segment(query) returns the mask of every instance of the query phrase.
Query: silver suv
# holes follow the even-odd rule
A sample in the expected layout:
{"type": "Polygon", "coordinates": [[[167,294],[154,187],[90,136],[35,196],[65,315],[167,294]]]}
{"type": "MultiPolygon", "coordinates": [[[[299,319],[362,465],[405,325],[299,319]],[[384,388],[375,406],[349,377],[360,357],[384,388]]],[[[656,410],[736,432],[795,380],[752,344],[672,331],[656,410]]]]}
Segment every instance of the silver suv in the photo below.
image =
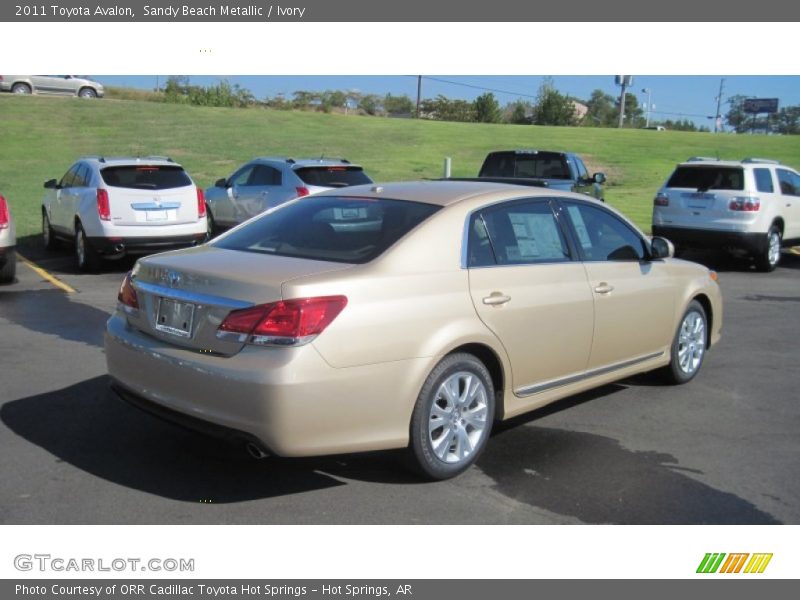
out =
{"type": "Polygon", "coordinates": [[[93,156],[83,158],[74,163],[60,180],[52,179],[45,182],[46,194],[42,202],[42,230],[45,248],[53,248],[57,237],[71,241],[74,246],[78,269],[91,272],[100,266],[100,258],[115,259],[128,254],[141,254],[203,243],[207,234],[205,206],[202,190],[196,186],[181,166],[166,157],[111,158],[93,156]]]}
{"type": "Polygon", "coordinates": [[[725,161],[713,158],[694,157],[678,165],[654,198],[652,225],[652,235],[668,238],[679,249],[684,248],[723,249],[752,256],[759,271],[773,271],[780,261],[781,246],[790,246],[800,242],[800,173],[776,161],[757,158],[747,158],[740,161],[725,161]]]}
{"type": "Polygon", "coordinates": [[[85,98],[102,98],[104,94],[104,88],[102,84],[84,77],[72,75],[0,75],[0,90],[17,94],[67,95],[85,98]]]}
{"type": "Polygon", "coordinates": [[[344,159],[323,158],[315,159],[296,159],[284,157],[259,157],[248,162],[227,178],[217,180],[214,186],[205,191],[209,221],[209,233],[213,234],[216,230],[231,227],[267,210],[293,199],[329,189],[361,184],[368,184],[373,182],[363,171],[362,167],[344,159]]]}

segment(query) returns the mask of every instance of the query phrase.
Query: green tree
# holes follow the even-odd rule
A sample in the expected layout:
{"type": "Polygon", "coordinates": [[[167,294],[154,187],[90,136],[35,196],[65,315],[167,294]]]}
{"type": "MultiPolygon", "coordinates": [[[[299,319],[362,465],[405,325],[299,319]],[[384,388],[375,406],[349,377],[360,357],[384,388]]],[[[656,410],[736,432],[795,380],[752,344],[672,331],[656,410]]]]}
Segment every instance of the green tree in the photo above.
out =
{"type": "Polygon", "coordinates": [[[473,103],[473,108],[476,120],[485,123],[497,123],[501,121],[501,113],[499,104],[493,93],[488,92],[477,97],[473,103]]]}
{"type": "Polygon", "coordinates": [[[374,94],[366,94],[360,98],[357,105],[359,109],[372,116],[379,114],[383,109],[380,97],[374,94]]]}
{"type": "Polygon", "coordinates": [[[727,99],[726,103],[730,107],[724,119],[729,126],[733,128],[738,133],[743,133],[749,129],[752,119],[744,110],[744,102],[747,96],[741,95],[734,95],[727,99]]]}
{"type": "Polygon", "coordinates": [[[549,125],[562,126],[575,125],[577,120],[575,113],[575,107],[573,101],[567,96],[562,94],[555,89],[552,79],[548,77],[543,82],[539,89],[537,97],[537,101],[533,117],[533,123],[537,125],[549,125]]]}
{"type": "Polygon", "coordinates": [[[504,110],[504,121],[513,124],[531,124],[531,115],[533,112],[533,105],[529,102],[520,99],[507,105],[504,110]]]}
{"type": "Polygon", "coordinates": [[[412,115],[415,109],[415,105],[407,95],[395,96],[389,93],[384,97],[383,104],[384,110],[390,115],[412,115]]]}
{"type": "Polygon", "coordinates": [[[783,108],[773,117],[774,129],[777,133],[788,135],[793,135],[800,134],[800,106],[792,106],[783,108]]]}
{"type": "MultiPolygon", "coordinates": [[[[645,120],[643,116],[643,112],[639,102],[635,94],[627,93],[625,97],[625,118],[623,126],[634,128],[639,128],[645,126],[645,120]]],[[[615,114],[617,115],[615,125],[618,124],[619,106],[619,98],[617,98],[615,102],[615,114]]]]}
{"type": "Polygon", "coordinates": [[[583,122],[585,126],[606,127],[616,126],[618,118],[618,114],[615,110],[615,98],[599,89],[595,89],[592,93],[590,98],[586,103],[588,110],[583,122]]]}

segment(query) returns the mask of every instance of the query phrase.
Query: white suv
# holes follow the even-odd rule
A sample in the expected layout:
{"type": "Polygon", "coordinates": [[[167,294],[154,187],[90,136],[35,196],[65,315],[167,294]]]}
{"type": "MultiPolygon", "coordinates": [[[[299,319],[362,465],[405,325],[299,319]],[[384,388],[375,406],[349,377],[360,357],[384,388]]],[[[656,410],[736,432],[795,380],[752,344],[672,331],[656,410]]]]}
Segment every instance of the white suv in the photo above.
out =
{"type": "Polygon", "coordinates": [[[59,181],[52,179],[43,184],[47,191],[42,203],[42,227],[44,243],[48,250],[55,245],[57,237],[73,242],[79,270],[90,271],[98,269],[101,258],[116,259],[128,254],[141,254],[203,243],[207,233],[204,195],[180,165],[166,157],[109,158],[96,156],[79,159],[59,181]]]}
{"type": "Polygon", "coordinates": [[[773,160],[750,158],[739,161],[724,161],[712,158],[693,157],[678,166],[655,196],[652,223],[652,235],[668,238],[678,249],[687,247],[729,250],[749,254],[755,259],[756,267],[762,271],[773,271],[780,262],[781,246],[790,246],[800,242],[800,173],[773,160]]]}

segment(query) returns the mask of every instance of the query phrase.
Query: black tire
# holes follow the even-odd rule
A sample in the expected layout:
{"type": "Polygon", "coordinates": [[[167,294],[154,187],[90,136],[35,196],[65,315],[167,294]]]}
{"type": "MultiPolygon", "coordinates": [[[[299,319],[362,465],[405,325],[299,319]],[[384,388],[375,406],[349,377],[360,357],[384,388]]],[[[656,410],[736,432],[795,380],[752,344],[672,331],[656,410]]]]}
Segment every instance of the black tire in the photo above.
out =
{"type": "Polygon", "coordinates": [[[206,206],[207,228],[206,241],[213,239],[217,233],[217,229],[216,224],[214,220],[213,215],[207,204],[206,206]]]}
{"type": "Polygon", "coordinates": [[[661,371],[667,383],[677,385],[683,384],[692,380],[700,370],[707,350],[709,336],[707,315],[704,308],[697,300],[693,300],[688,306],[679,323],[671,347],[671,362],[661,371]],[[701,329],[687,336],[684,328],[692,329],[693,315],[702,320],[701,329]],[[686,353],[691,354],[687,358],[686,353]]]}
{"type": "Polygon", "coordinates": [[[0,284],[12,283],[15,279],[16,271],[16,252],[10,252],[7,256],[5,265],[0,270],[0,284]]]}
{"type": "Polygon", "coordinates": [[[93,89],[88,87],[84,87],[79,90],[78,96],[82,98],[96,98],[98,93],[93,89]]]}
{"type": "Polygon", "coordinates": [[[755,257],[755,262],[757,270],[763,272],[773,272],[780,262],[782,239],[782,235],[779,227],[773,225],[767,233],[763,251],[755,257]]]}
{"type": "Polygon", "coordinates": [[[494,390],[490,374],[483,363],[474,356],[466,353],[455,353],[447,356],[432,370],[420,392],[411,418],[409,454],[415,469],[426,479],[441,480],[455,477],[470,467],[484,450],[490,434],[495,412],[494,390]],[[448,408],[450,401],[444,391],[445,382],[456,385],[459,396],[448,408]],[[443,425],[432,429],[431,424],[440,421],[443,425]],[[441,444],[435,446],[437,439],[441,444]]]}
{"type": "Polygon", "coordinates": [[[32,89],[28,84],[24,83],[16,83],[11,87],[11,92],[15,94],[21,94],[28,95],[32,93],[32,89]]]}
{"type": "Polygon", "coordinates": [[[77,267],[80,271],[90,273],[96,272],[100,266],[100,258],[87,239],[84,231],[80,223],[77,223],[76,226],[74,242],[77,267]]]}
{"type": "Polygon", "coordinates": [[[46,212],[42,211],[42,226],[43,244],[46,250],[52,250],[56,248],[57,242],[53,230],[46,212]]]}

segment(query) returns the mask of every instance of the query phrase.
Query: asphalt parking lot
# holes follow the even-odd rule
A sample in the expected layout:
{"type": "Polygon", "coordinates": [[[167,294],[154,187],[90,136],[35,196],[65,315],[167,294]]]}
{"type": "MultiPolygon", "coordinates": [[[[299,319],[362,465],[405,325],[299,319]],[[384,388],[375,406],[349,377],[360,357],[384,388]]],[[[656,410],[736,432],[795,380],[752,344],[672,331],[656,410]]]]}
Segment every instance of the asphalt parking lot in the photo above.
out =
{"type": "Polygon", "coordinates": [[[768,275],[750,271],[745,263],[711,258],[720,275],[725,310],[722,342],[708,354],[701,374],[689,385],[668,388],[644,375],[565,400],[499,426],[478,465],[453,481],[423,484],[401,466],[399,452],[317,458],[252,460],[243,449],[163,423],[122,403],[108,389],[103,352],[104,324],[115,304],[117,288],[131,261],[108,265],[99,275],[78,275],[67,253],[46,254],[33,242],[20,251],[76,291],[66,293],[20,262],[16,284],[0,287],[0,464],[4,479],[0,491],[0,522],[5,524],[388,523],[416,524],[699,523],[750,524],[800,523],[800,385],[797,342],[800,338],[800,256],[785,252],[780,269],[768,275]]]}

